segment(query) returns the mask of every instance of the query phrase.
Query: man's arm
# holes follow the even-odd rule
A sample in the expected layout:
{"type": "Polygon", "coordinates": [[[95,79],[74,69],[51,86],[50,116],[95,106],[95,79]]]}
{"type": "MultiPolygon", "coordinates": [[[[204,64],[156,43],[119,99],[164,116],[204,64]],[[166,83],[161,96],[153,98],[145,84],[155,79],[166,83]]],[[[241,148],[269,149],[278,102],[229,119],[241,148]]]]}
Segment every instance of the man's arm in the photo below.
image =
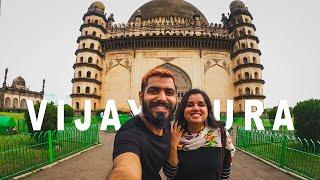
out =
{"type": "Polygon", "coordinates": [[[121,154],[114,159],[114,163],[113,168],[109,175],[107,179],[110,180],[129,180],[127,179],[134,180],[141,180],[142,176],[142,171],[141,164],[139,156],[134,153],[130,152],[126,152],[126,153],[121,154]]]}

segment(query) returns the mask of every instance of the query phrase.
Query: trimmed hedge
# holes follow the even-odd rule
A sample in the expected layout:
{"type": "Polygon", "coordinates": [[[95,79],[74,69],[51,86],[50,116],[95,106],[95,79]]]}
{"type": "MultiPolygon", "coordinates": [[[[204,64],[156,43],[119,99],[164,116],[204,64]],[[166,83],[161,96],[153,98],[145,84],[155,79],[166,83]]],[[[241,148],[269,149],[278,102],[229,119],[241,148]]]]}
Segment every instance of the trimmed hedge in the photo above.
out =
{"type": "Polygon", "coordinates": [[[312,99],[301,102],[300,102],[295,106],[293,111],[294,119],[294,124],[296,132],[296,136],[315,140],[320,140],[320,100],[316,99],[312,99]]]}

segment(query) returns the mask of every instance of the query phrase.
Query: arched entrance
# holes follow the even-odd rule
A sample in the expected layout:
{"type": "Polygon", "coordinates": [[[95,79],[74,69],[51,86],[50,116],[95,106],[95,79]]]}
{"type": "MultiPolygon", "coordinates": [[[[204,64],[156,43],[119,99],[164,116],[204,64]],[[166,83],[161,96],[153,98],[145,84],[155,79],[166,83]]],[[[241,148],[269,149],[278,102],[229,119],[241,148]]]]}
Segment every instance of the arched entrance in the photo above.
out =
{"type": "Polygon", "coordinates": [[[192,88],[192,84],[190,79],[187,73],[178,67],[168,63],[167,63],[160,66],[158,67],[164,68],[170,71],[174,74],[176,83],[177,85],[177,99],[178,103],[181,101],[182,97],[186,92],[192,88]]]}

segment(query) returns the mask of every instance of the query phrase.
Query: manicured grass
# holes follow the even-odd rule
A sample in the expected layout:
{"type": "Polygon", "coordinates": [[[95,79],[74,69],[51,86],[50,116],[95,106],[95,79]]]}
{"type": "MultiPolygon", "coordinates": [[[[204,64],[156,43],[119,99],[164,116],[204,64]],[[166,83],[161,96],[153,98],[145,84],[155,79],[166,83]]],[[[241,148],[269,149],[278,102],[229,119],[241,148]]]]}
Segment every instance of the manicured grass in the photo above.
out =
{"type": "Polygon", "coordinates": [[[85,131],[79,131],[74,128],[66,128],[65,131],[52,131],[52,141],[49,140],[49,133],[28,134],[8,135],[0,137],[0,178],[10,178],[16,176],[20,174],[25,173],[51,163],[49,160],[49,142],[52,142],[53,162],[61,159],[91,146],[98,143],[98,135],[99,131],[96,125],[85,131]]]}
{"type": "Polygon", "coordinates": [[[316,179],[320,179],[320,154],[317,155],[300,151],[292,148],[287,147],[283,149],[280,143],[264,143],[266,144],[252,145],[248,146],[243,149],[250,152],[275,164],[281,167],[292,171],[298,174],[316,179]]]}
{"type": "MultiPolygon", "coordinates": [[[[121,126],[125,124],[127,121],[131,119],[131,116],[127,115],[123,114],[125,115],[120,114],[122,115],[119,115],[119,118],[121,126]]],[[[115,128],[112,126],[108,126],[106,131],[109,132],[115,132],[115,128]]]]}
{"type": "MultiPolygon", "coordinates": [[[[245,121],[244,117],[233,117],[233,125],[237,126],[238,127],[244,128],[245,126],[245,121]]],[[[273,124],[272,124],[270,120],[266,118],[261,118],[263,126],[264,126],[266,130],[268,130],[272,129],[273,124]]],[[[227,122],[226,121],[226,116],[221,116],[221,121],[227,122]]],[[[252,119],[251,126],[252,124],[252,129],[256,129],[255,123],[254,123],[252,119]]]]}
{"type": "Polygon", "coordinates": [[[20,113],[8,112],[0,112],[0,116],[9,116],[15,119],[16,120],[20,120],[24,118],[24,113],[20,113]]]}

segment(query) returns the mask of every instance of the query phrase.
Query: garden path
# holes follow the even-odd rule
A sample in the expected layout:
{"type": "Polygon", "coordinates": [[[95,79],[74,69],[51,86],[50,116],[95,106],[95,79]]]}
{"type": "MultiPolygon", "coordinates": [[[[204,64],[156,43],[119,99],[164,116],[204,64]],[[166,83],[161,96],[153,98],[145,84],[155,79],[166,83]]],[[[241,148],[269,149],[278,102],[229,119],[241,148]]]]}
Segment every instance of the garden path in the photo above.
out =
{"type": "MultiPolygon", "coordinates": [[[[52,167],[39,172],[33,174],[25,179],[32,180],[45,179],[56,180],[66,179],[64,180],[77,179],[98,179],[104,180],[110,171],[112,167],[112,151],[113,145],[114,133],[109,133],[101,132],[100,134],[102,146],[100,146],[68,160],[62,162],[52,167]]],[[[295,178],[282,172],[273,167],[253,158],[250,156],[240,151],[237,151],[233,162],[231,178],[233,180],[242,180],[246,179],[263,180],[267,179],[268,180],[275,180],[273,179],[290,180],[295,178]]]]}

